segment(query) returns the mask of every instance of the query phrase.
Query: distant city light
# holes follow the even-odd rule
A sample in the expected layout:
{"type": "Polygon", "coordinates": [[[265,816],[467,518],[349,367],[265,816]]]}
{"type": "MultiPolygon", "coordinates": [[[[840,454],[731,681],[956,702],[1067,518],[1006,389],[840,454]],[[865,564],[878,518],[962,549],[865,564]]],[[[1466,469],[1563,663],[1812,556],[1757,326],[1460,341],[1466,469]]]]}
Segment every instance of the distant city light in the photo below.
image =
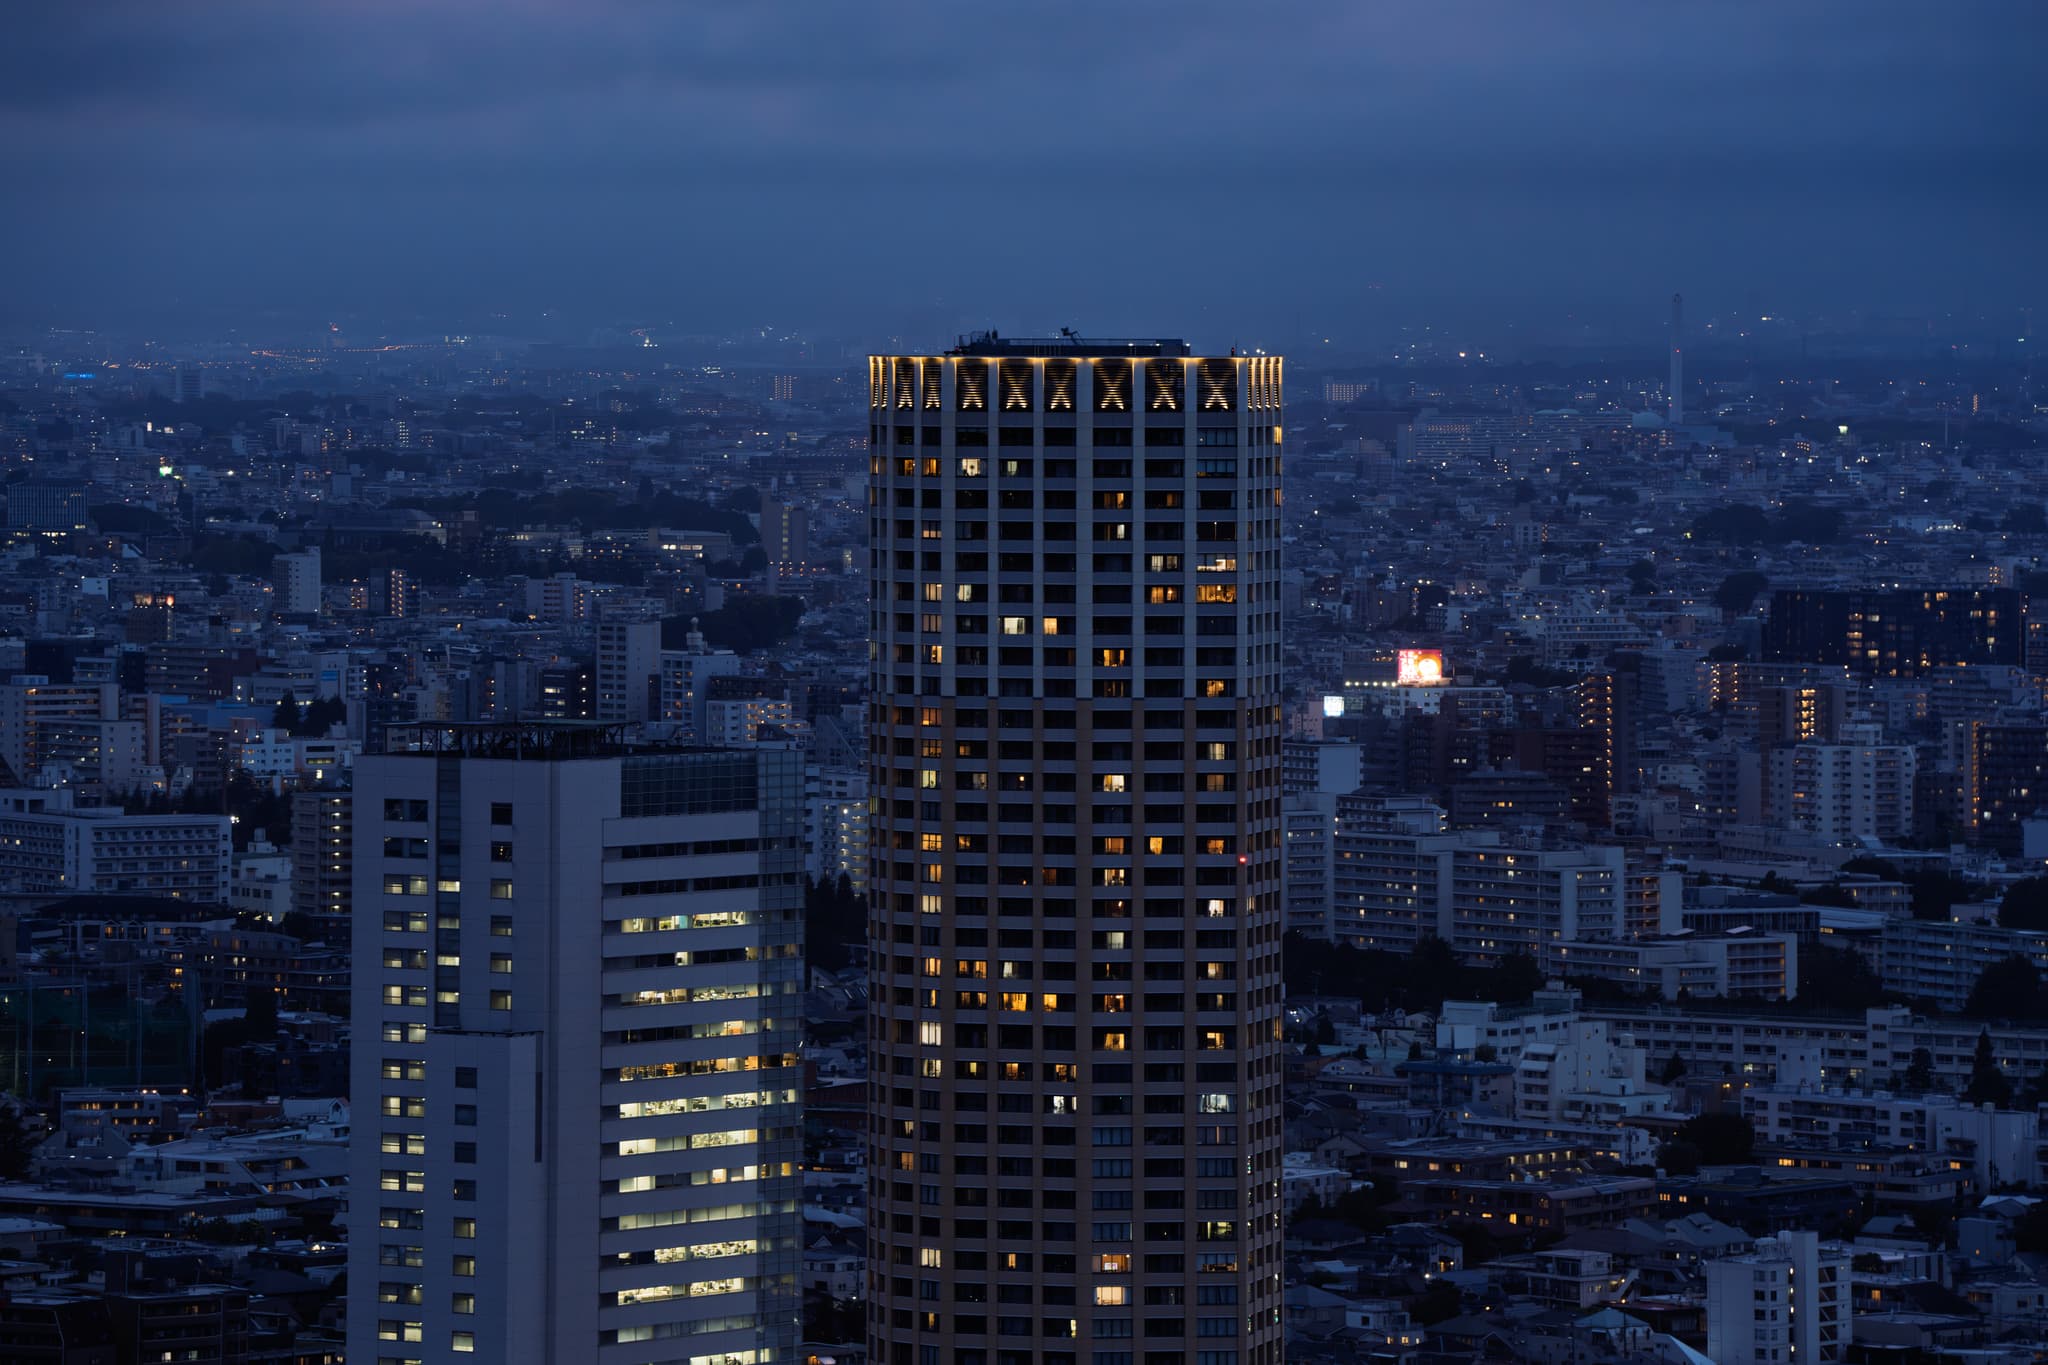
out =
{"type": "Polygon", "coordinates": [[[1344,696],[1340,694],[1331,694],[1323,696],[1322,703],[1322,710],[1325,718],[1337,718],[1343,716],[1346,704],[1344,696]]]}

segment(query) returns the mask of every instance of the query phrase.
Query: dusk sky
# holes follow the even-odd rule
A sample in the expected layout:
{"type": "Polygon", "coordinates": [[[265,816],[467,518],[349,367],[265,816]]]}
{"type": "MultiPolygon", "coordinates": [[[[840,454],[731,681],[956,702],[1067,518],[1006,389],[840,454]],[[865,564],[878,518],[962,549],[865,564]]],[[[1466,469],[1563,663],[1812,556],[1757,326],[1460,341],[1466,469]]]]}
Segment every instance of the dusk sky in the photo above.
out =
{"type": "Polygon", "coordinates": [[[506,314],[515,333],[546,309],[587,323],[659,322],[701,332],[757,324],[869,334],[978,317],[1009,329],[1176,330],[1214,340],[1435,318],[1562,327],[1573,317],[1652,326],[1677,288],[1700,310],[1968,312],[2013,316],[2042,300],[2048,228],[2048,9],[2038,4],[764,4],[95,4],[17,6],[0,50],[0,157],[11,209],[0,222],[7,322],[114,326],[188,313],[410,320],[506,314]]]}

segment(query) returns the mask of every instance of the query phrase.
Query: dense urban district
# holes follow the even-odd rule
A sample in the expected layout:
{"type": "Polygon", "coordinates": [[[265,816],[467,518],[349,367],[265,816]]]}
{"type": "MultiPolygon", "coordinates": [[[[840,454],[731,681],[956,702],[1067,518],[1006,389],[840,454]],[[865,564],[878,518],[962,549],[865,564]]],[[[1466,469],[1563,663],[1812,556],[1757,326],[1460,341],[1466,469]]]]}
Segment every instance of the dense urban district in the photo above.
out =
{"type": "Polygon", "coordinates": [[[1458,1361],[2034,1363],[2048,1357],[2048,407],[2027,336],[1680,316],[1666,346],[1562,346],[1510,362],[1429,332],[1373,354],[993,333],[875,343],[618,331],[572,346],[469,336],[181,343],[51,331],[0,358],[0,1358],[18,1362],[673,1361],[710,1365],[1445,1365],[1458,1361]]]}

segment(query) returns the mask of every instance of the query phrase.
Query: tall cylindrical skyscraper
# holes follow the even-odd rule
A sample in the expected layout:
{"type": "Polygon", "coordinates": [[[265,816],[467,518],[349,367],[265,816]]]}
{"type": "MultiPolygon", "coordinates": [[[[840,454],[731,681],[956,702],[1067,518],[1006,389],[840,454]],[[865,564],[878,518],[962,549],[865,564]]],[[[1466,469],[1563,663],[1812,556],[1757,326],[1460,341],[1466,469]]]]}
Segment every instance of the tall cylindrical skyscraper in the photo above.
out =
{"type": "Polygon", "coordinates": [[[1276,1365],[1281,1351],[1281,822],[1280,599],[1281,360],[1269,356],[1193,358],[1181,341],[1000,340],[990,335],[943,355],[871,357],[871,727],[869,1340],[874,1365],[1276,1365]]]}

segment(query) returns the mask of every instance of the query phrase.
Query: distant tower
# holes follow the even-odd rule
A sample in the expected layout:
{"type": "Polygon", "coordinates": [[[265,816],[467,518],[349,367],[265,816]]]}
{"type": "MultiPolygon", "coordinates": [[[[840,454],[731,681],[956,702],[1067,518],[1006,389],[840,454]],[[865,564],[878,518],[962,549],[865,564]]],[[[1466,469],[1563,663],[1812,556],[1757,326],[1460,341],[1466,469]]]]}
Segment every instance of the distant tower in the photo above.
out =
{"type": "Polygon", "coordinates": [[[1684,420],[1682,335],[1683,315],[1682,294],[1673,293],[1670,329],[1669,426],[1678,427],[1684,420]]]}

